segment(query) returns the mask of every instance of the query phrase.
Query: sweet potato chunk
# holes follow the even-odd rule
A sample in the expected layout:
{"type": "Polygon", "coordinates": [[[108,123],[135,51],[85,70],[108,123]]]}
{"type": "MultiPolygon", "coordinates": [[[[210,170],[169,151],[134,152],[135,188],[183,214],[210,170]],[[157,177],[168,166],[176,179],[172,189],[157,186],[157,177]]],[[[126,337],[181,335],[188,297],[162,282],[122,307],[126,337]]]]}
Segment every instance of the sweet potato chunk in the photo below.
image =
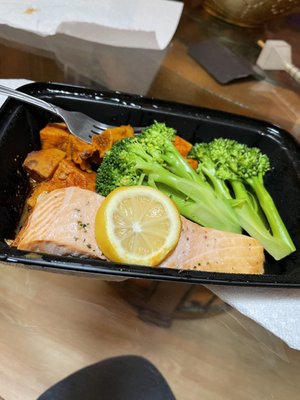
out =
{"type": "Polygon", "coordinates": [[[54,172],[61,161],[65,158],[66,154],[64,151],[55,148],[51,148],[30,152],[24,161],[23,166],[29,174],[30,177],[37,182],[51,178],[54,172]]]}
{"type": "Polygon", "coordinates": [[[112,147],[113,143],[126,137],[134,136],[133,128],[130,125],[122,126],[106,130],[101,135],[93,136],[91,144],[85,142],[74,135],[70,134],[65,124],[63,123],[50,123],[40,131],[41,147],[43,149],[56,148],[65,152],[67,160],[73,161],[76,164],[84,171],[92,171],[91,164],[99,164],[106,152],[108,150],[112,147]]]}
{"type": "Polygon", "coordinates": [[[188,158],[187,160],[186,158],[186,160],[194,170],[196,170],[198,166],[198,162],[197,160],[188,158]]]}
{"type": "Polygon", "coordinates": [[[90,190],[95,191],[96,173],[94,172],[88,172],[80,170],[73,162],[65,159],[60,163],[53,176],[50,180],[42,182],[35,186],[31,194],[27,200],[27,204],[31,209],[35,206],[38,196],[44,192],[49,192],[58,188],[62,188],[66,187],[75,186],[90,190]]]}
{"type": "Polygon", "coordinates": [[[70,133],[64,123],[49,123],[40,132],[41,150],[28,156],[24,165],[38,181],[45,180],[33,188],[31,195],[27,198],[27,204],[31,209],[35,205],[37,198],[41,193],[64,187],[75,186],[95,191],[95,186],[96,174],[91,167],[92,164],[99,164],[107,151],[112,147],[113,143],[126,137],[134,136],[134,132],[131,126],[122,126],[106,130],[100,135],[93,137],[91,144],[85,142],[70,133]],[[65,155],[58,161],[58,154],[65,155]],[[50,163],[52,167],[51,171],[50,163]]]}
{"type": "Polygon", "coordinates": [[[102,135],[94,136],[92,139],[92,143],[95,147],[98,150],[100,159],[104,157],[106,151],[110,150],[110,149],[115,142],[124,138],[134,136],[134,132],[132,127],[129,125],[124,125],[117,127],[109,129],[108,129],[101,134],[102,135]]]}
{"type": "Polygon", "coordinates": [[[64,123],[49,123],[40,131],[41,147],[42,149],[57,148],[67,152],[67,148],[69,143],[69,133],[67,128],[64,123]]]}
{"type": "Polygon", "coordinates": [[[192,168],[196,170],[198,165],[198,164],[197,160],[193,159],[189,159],[187,158],[188,154],[193,146],[192,144],[181,137],[179,136],[175,136],[175,139],[174,144],[177,149],[181,155],[185,158],[186,158],[186,161],[190,164],[192,168]]]}
{"type": "Polygon", "coordinates": [[[53,181],[61,181],[65,182],[65,187],[74,186],[78,186],[82,188],[91,190],[95,192],[96,172],[88,172],[80,170],[74,163],[66,160],[63,160],[55,172],[53,176],[53,181]]]}
{"type": "Polygon", "coordinates": [[[95,147],[91,144],[87,143],[83,141],[77,137],[69,133],[64,123],[50,123],[40,131],[41,147],[43,149],[56,148],[66,152],[66,156],[67,160],[73,161],[74,163],[79,165],[82,170],[87,171],[91,171],[91,167],[89,159],[93,156],[96,151],[95,147]]]}
{"type": "Polygon", "coordinates": [[[187,157],[187,156],[191,149],[193,145],[189,142],[182,138],[176,135],[174,143],[175,146],[179,152],[183,157],[187,157]]]}

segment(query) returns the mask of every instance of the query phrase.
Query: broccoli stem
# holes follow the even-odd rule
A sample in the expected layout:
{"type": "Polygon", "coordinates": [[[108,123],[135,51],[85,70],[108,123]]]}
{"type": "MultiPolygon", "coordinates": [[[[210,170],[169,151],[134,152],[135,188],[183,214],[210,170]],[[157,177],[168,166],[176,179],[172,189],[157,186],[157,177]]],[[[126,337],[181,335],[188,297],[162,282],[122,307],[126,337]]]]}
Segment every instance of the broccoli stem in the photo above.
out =
{"type": "MultiPolygon", "coordinates": [[[[170,197],[176,204],[181,215],[201,225],[209,227],[214,226],[215,229],[224,230],[226,229],[228,232],[228,225],[221,224],[218,220],[216,225],[216,218],[215,214],[211,215],[211,211],[206,205],[200,204],[190,199],[184,198],[181,193],[172,193],[172,189],[170,187],[163,185],[159,184],[154,186],[170,197]]],[[[238,232],[235,233],[240,233],[240,229],[238,232]]],[[[236,227],[233,228],[236,229],[236,227]]]]}
{"type": "Polygon", "coordinates": [[[277,238],[281,240],[287,245],[292,252],[296,250],[294,243],[293,243],[284,223],[271,196],[265,187],[261,176],[258,176],[247,179],[247,183],[251,186],[255,193],[264,212],[271,229],[272,235],[277,238]]]}
{"type": "Polygon", "coordinates": [[[257,239],[269,254],[270,254],[277,260],[284,258],[295,250],[295,246],[282,220],[274,202],[271,196],[265,187],[263,177],[270,169],[270,162],[268,157],[257,148],[244,145],[232,140],[224,138],[220,138],[207,143],[195,143],[189,155],[199,161],[197,172],[203,175],[219,196],[227,199],[234,210],[241,226],[249,235],[257,239]]]}
{"type": "Polygon", "coordinates": [[[205,181],[190,165],[181,155],[172,142],[166,142],[165,147],[166,145],[166,154],[161,156],[167,165],[167,169],[176,175],[184,178],[191,179],[196,182],[207,185],[205,181]]]}
{"type": "Polygon", "coordinates": [[[241,229],[236,217],[235,213],[226,201],[217,197],[209,186],[202,187],[196,182],[178,176],[166,170],[158,164],[145,162],[141,160],[136,163],[136,168],[142,171],[148,176],[148,184],[156,188],[160,185],[164,185],[164,192],[170,196],[178,206],[180,212],[185,216],[202,225],[225,231],[240,233],[241,229]],[[176,193],[181,194],[176,196],[176,193]],[[193,218],[190,217],[193,213],[193,218]]]}
{"type": "Polygon", "coordinates": [[[288,239],[289,235],[278,234],[267,229],[263,221],[257,212],[252,206],[252,202],[243,183],[233,179],[230,183],[231,183],[236,199],[242,200],[236,205],[235,210],[241,225],[246,232],[251,236],[257,239],[262,244],[266,251],[270,254],[277,260],[279,260],[290,254],[293,246],[288,239]]]}
{"type": "Polygon", "coordinates": [[[227,186],[224,181],[217,178],[216,177],[216,172],[214,166],[209,163],[206,162],[204,165],[204,163],[200,165],[200,168],[201,172],[208,180],[212,185],[216,193],[224,198],[228,200],[231,200],[231,195],[229,190],[227,186]]]}

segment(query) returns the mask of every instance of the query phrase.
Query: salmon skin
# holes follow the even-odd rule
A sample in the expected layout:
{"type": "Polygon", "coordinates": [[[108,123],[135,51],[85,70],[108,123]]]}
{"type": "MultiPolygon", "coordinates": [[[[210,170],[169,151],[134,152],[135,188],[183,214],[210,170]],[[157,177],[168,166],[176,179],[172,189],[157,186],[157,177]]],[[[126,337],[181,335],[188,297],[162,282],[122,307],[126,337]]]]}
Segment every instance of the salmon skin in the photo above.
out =
{"type": "MultiPolygon", "coordinates": [[[[95,238],[95,219],[96,213],[104,198],[92,191],[75,187],[70,187],[55,190],[40,196],[35,207],[26,224],[15,241],[18,249],[58,255],[68,255],[106,259],[97,245],[95,238]]],[[[158,267],[228,273],[259,274],[264,273],[264,250],[257,240],[245,235],[231,233],[203,227],[182,217],[182,230],[179,241],[172,254],[165,259],[158,267]]]]}

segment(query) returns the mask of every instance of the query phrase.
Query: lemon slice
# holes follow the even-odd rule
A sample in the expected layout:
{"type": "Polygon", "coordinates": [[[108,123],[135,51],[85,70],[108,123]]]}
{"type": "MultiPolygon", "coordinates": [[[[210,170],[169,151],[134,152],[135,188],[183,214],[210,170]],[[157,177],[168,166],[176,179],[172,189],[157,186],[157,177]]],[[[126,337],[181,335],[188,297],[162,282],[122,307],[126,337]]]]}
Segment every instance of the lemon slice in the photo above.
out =
{"type": "Polygon", "coordinates": [[[117,262],[141,265],[154,266],[158,264],[170,254],[178,242],[181,230],[181,222],[180,215],[174,202],[164,194],[158,190],[144,186],[119,187],[108,195],[99,208],[96,215],[95,233],[97,244],[106,257],[112,261],[117,262]]]}

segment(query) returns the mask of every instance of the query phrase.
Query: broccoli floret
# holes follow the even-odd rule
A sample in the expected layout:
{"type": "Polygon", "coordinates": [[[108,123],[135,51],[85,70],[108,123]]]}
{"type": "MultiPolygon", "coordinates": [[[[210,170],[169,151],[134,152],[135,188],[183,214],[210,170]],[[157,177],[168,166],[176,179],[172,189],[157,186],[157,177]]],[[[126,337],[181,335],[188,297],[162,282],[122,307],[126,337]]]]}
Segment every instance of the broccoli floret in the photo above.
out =
{"type": "Polygon", "coordinates": [[[135,160],[133,161],[129,160],[128,149],[129,147],[133,148],[136,141],[135,138],[126,138],[115,143],[111,149],[106,152],[104,159],[97,171],[96,184],[96,191],[104,196],[106,196],[117,187],[122,186],[128,186],[139,185],[141,180],[143,179],[142,175],[139,170],[136,169],[135,160]]]}
{"type": "Polygon", "coordinates": [[[105,196],[109,194],[112,190],[119,186],[146,185],[162,190],[176,203],[181,214],[199,224],[221,230],[235,232],[242,232],[235,213],[225,199],[218,197],[209,184],[199,177],[177,150],[172,142],[175,133],[173,129],[167,128],[165,124],[155,123],[138,136],[131,138],[127,138],[117,142],[112,147],[105,155],[103,160],[97,171],[96,186],[97,192],[105,196]]]}
{"type": "Polygon", "coordinates": [[[175,139],[176,131],[172,128],[168,127],[163,123],[156,122],[144,130],[140,137],[140,139],[147,149],[155,161],[162,165],[171,172],[177,175],[207,186],[207,184],[195,171],[190,165],[181,155],[174,145],[173,143],[175,139]]]}
{"type": "Polygon", "coordinates": [[[207,143],[198,143],[194,145],[188,157],[197,159],[199,161],[197,172],[206,177],[208,182],[213,186],[217,193],[230,201],[232,206],[235,211],[241,226],[247,233],[258,240],[263,245],[267,252],[277,260],[281,259],[295,251],[295,247],[289,234],[281,218],[274,202],[270,194],[264,184],[264,176],[271,168],[269,158],[256,147],[250,147],[230,139],[219,138],[207,143]]]}

